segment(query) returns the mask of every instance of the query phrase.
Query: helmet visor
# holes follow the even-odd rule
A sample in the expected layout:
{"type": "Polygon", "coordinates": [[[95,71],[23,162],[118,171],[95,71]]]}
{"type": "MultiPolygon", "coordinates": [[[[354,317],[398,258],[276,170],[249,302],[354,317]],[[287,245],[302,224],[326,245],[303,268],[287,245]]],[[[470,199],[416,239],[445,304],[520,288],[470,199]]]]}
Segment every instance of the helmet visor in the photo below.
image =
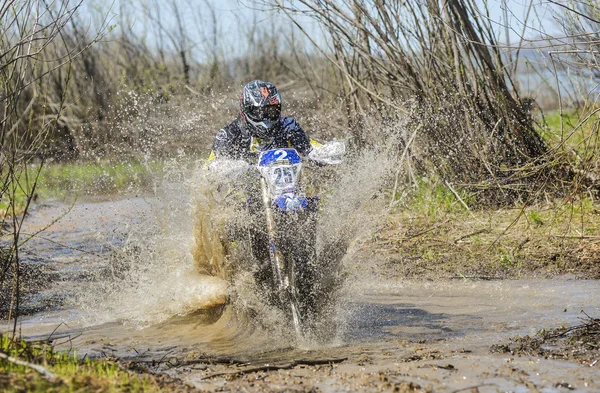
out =
{"type": "Polygon", "coordinates": [[[259,122],[267,120],[275,121],[279,119],[280,115],[280,107],[276,105],[270,105],[263,107],[253,106],[249,108],[246,113],[253,121],[259,122]]]}

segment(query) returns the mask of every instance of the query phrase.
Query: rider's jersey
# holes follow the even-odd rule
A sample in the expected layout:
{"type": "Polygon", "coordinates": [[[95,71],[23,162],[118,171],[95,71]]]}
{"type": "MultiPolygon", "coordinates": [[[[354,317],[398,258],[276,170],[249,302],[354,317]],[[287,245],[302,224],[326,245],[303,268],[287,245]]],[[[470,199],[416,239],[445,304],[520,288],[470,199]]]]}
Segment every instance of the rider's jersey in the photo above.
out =
{"type": "Polygon", "coordinates": [[[217,132],[209,160],[211,160],[217,156],[230,158],[247,160],[255,157],[256,153],[269,149],[294,147],[301,155],[307,155],[312,150],[312,146],[316,143],[310,139],[306,133],[294,119],[282,116],[279,120],[279,124],[273,137],[269,140],[263,140],[253,137],[246,128],[241,118],[237,118],[230,124],[217,132]]]}

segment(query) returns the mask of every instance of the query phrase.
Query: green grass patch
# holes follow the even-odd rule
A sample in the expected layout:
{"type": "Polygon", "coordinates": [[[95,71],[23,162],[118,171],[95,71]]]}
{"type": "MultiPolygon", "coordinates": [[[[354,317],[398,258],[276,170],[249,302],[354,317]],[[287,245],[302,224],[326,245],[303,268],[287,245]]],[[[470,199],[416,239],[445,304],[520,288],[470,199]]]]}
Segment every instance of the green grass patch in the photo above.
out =
{"type": "MultiPolygon", "coordinates": [[[[539,128],[543,136],[550,140],[554,140],[556,138],[560,139],[561,131],[561,113],[557,110],[545,115],[543,127],[539,128]]],[[[579,122],[579,115],[575,111],[572,110],[568,111],[563,111],[562,116],[562,120],[563,126],[565,131],[572,130],[579,122]]]]}
{"type": "Polygon", "coordinates": [[[600,278],[600,201],[591,198],[571,199],[558,199],[523,208],[473,209],[467,213],[457,205],[445,205],[435,197],[436,193],[427,193],[419,200],[409,201],[407,195],[405,204],[388,216],[386,222],[365,249],[366,255],[376,253],[381,260],[388,260],[389,274],[400,274],[404,277],[433,279],[443,277],[469,276],[476,277],[553,277],[562,273],[584,278],[600,278]],[[426,206],[416,209],[427,200],[435,205],[431,209],[436,215],[435,219],[421,212],[426,206]],[[455,212],[444,212],[448,206],[455,212]]]}
{"type": "Polygon", "coordinates": [[[416,212],[431,219],[436,219],[446,213],[459,213],[467,211],[463,204],[468,206],[472,204],[474,200],[473,196],[466,191],[461,189],[454,189],[454,191],[449,187],[441,182],[421,179],[423,180],[418,181],[416,186],[408,195],[406,206],[409,210],[416,212]]]}
{"type": "Polygon", "coordinates": [[[598,120],[597,116],[592,116],[586,120],[591,112],[585,112],[581,113],[575,110],[563,111],[562,116],[559,111],[551,112],[544,117],[543,121],[537,128],[539,133],[546,142],[548,146],[552,148],[564,142],[564,147],[570,152],[576,152],[578,157],[584,159],[597,154],[598,140],[598,120]],[[562,128],[561,125],[561,117],[562,119],[562,128]]]}
{"type": "Polygon", "coordinates": [[[544,221],[539,213],[535,210],[531,210],[528,215],[528,218],[534,225],[539,226],[544,225],[544,221]]]}
{"type": "MultiPolygon", "coordinates": [[[[54,197],[63,198],[70,197],[107,195],[119,193],[126,194],[145,192],[151,190],[154,180],[164,167],[164,162],[141,162],[137,161],[117,162],[74,162],[50,164],[44,165],[39,176],[35,191],[34,199],[54,197]]],[[[15,206],[16,213],[21,215],[26,205],[27,197],[31,192],[36,175],[39,169],[39,165],[32,165],[27,168],[27,174],[22,167],[18,175],[14,195],[9,199],[10,192],[4,193],[0,199],[0,214],[5,217],[12,215],[11,198],[15,206]]],[[[8,190],[12,189],[10,184],[8,190]]]]}
{"type": "Polygon", "coordinates": [[[0,177],[3,183],[6,182],[3,192],[0,198],[0,217],[5,217],[12,216],[13,210],[18,216],[22,213],[26,206],[28,198],[34,191],[33,186],[39,170],[39,166],[16,166],[13,174],[7,171],[9,166],[5,165],[0,173],[0,177]]]}
{"type": "Polygon", "coordinates": [[[80,358],[73,353],[56,352],[52,346],[11,340],[4,334],[0,338],[0,351],[14,359],[41,366],[57,378],[53,379],[43,375],[29,366],[19,365],[6,359],[0,359],[0,390],[4,392],[81,392],[85,391],[102,392],[132,392],[165,391],[164,386],[161,386],[153,376],[136,374],[125,370],[116,361],[105,359],[98,359],[80,358]]]}
{"type": "Polygon", "coordinates": [[[74,194],[81,195],[97,195],[118,193],[137,192],[151,189],[155,175],[162,170],[163,164],[159,162],[133,162],[101,162],[97,163],[83,162],[64,163],[47,165],[42,171],[38,187],[38,194],[42,197],[62,197],[74,194]]]}
{"type": "Polygon", "coordinates": [[[514,255],[511,251],[505,250],[505,249],[501,247],[499,248],[498,249],[498,263],[503,266],[509,268],[518,268],[521,264],[521,262],[518,257],[514,255]]]}

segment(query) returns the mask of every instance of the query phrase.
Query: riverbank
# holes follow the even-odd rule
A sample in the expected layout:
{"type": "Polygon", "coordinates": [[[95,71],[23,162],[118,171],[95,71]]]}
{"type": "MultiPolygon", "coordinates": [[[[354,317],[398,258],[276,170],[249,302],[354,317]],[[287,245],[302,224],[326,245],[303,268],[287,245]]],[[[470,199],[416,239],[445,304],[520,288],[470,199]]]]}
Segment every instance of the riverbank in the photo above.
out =
{"type": "MultiPolygon", "coordinates": [[[[336,341],[305,346],[292,342],[278,319],[257,319],[244,311],[212,314],[178,312],[169,299],[177,295],[188,302],[197,296],[184,285],[168,286],[175,292],[165,297],[163,291],[144,291],[144,299],[155,313],[164,308],[172,313],[156,322],[128,319],[141,305],[127,300],[142,278],[136,274],[101,297],[105,300],[86,306],[52,302],[53,296],[32,317],[23,319],[19,331],[34,341],[47,336],[59,326],[56,334],[70,341],[58,347],[61,353],[73,347],[80,358],[62,354],[70,364],[90,362],[111,373],[85,377],[89,371],[63,375],[54,383],[28,368],[2,370],[2,383],[18,391],[75,391],[85,383],[99,391],[159,390],[238,391],[261,392],[281,391],[308,392],[452,391],[476,387],[480,393],[511,390],[523,386],[594,391],[600,388],[594,376],[598,365],[582,364],[546,357],[536,350],[516,352],[526,344],[510,341],[517,335],[531,337],[526,343],[536,343],[536,332],[564,326],[575,326],[583,309],[593,317],[598,313],[594,246],[599,218],[595,204],[586,200],[572,206],[560,203],[523,209],[468,210],[457,200],[446,198],[446,204],[428,203],[427,213],[419,210],[421,202],[400,206],[389,214],[371,237],[357,243],[355,280],[342,292],[340,308],[344,331],[336,341]],[[104,307],[109,295],[114,303],[110,308],[104,307]]],[[[52,267],[57,297],[80,295],[110,277],[118,278],[127,271],[101,251],[108,240],[119,250],[121,240],[140,219],[143,228],[152,221],[153,214],[146,200],[137,198],[78,203],[63,219],[52,225],[38,242],[28,246],[39,257],[48,257],[31,263],[52,267]],[[94,255],[79,250],[99,250],[94,255]],[[78,270],[85,263],[85,271],[78,270]]],[[[34,208],[29,225],[43,227],[69,205],[58,204],[34,208]]],[[[156,265],[166,283],[184,260],[156,258],[156,265]]],[[[57,374],[61,366],[20,355],[19,359],[42,365],[57,374]]],[[[190,252],[188,237],[176,239],[182,255],[190,252]]],[[[144,259],[142,268],[150,268],[149,260],[144,259]]],[[[169,234],[157,232],[158,240],[169,234]]],[[[240,301],[254,301],[251,296],[240,301]]]]}
{"type": "Polygon", "coordinates": [[[55,393],[70,392],[128,392],[133,393],[154,391],[161,392],[187,392],[192,390],[189,386],[166,375],[160,375],[156,376],[150,373],[139,373],[128,368],[116,358],[104,358],[92,359],[85,357],[81,358],[74,352],[55,351],[53,346],[54,341],[50,339],[36,342],[16,341],[10,340],[7,335],[1,335],[0,340],[0,390],[7,393],[20,392],[51,392],[55,393]]]}
{"type": "Polygon", "coordinates": [[[362,257],[381,260],[378,266],[383,276],[390,277],[422,279],[459,278],[499,279],[512,278],[548,278],[564,275],[585,279],[600,279],[600,204],[585,198],[569,203],[562,200],[526,207],[478,210],[467,210],[457,201],[453,201],[454,207],[449,209],[435,208],[428,214],[411,207],[393,212],[369,241],[362,245],[362,257]]]}

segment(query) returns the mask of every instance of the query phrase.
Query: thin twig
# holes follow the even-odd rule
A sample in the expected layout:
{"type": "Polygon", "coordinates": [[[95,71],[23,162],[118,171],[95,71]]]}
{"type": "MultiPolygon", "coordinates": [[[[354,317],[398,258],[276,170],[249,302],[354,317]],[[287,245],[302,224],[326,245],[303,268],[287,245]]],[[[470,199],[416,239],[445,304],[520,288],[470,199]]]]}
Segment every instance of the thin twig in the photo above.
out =
{"type": "Polygon", "coordinates": [[[473,391],[474,391],[480,387],[489,386],[497,386],[497,384],[491,383],[485,383],[487,384],[483,384],[475,385],[459,389],[453,391],[452,393],[456,393],[470,390],[473,391]]]}
{"type": "Polygon", "coordinates": [[[202,380],[207,379],[211,379],[216,377],[225,376],[236,376],[248,374],[257,372],[266,371],[270,371],[290,369],[298,366],[305,365],[309,366],[318,365],[326,365],[340,363],[348,359],[346,358],[334,358],[332,359],[306,360],[298,360],[283,364],[277,365],[266,364],[262,366],[254,367],[249,368],[232,372],[215,373],[201,378],[202,380]]]}
{"type": "Polygon", "coordinates": [[[484,233],[488,233],[491,231],[488,229],[484,228],[468,234],[464,235],[460,237],[455,240],[454,241],[455,244],[464,239],[484,233]]]}
{"type": "Polygon", "coordinates": [[[48,224],[42,228],[31,234],[27,234],[23,233],[23,234],[29,236],[19,244],[19,247],[21,247],[30,240],[48,229],[63,218],[70,212],[71,212],[75,205],[78,198],[74,198],[73,203],[68,207],[66,211],[61,214],[54,219],[48,224]]]}
{"type": "Polygon", "coordinates": [[[18,359],[10,356],[0,351],[0,358],[5,360],[16,365],[26,367],[32,369],[45,377],[51,381],[56,381],[58,378],[52,373],[45,368],[40,365],[35,364],[18,359]]]}
{"type": "Polygon", "coordinates": [[[471,213],[471,209],[469,207],[460,196],[454,189],[448,181],[445,181],[446,186],[450,189],[451,192],[455,195],[458,200],[463,206],[467,211],[471,213]]]}
{"type": "Polygon", "coordinates": [[[399,177],[401,170],[402,165],[404,161],[408,151],[416,136],[417,132],[421,129],[423,125],[419,124],[415,129],[404,149],[398,164],[398,168],[396,172],[395,179],[394,187],[393,189],[392,196],[389,207],[392,207],[395,201],[395,197],[399,181],[399,177]]]}

